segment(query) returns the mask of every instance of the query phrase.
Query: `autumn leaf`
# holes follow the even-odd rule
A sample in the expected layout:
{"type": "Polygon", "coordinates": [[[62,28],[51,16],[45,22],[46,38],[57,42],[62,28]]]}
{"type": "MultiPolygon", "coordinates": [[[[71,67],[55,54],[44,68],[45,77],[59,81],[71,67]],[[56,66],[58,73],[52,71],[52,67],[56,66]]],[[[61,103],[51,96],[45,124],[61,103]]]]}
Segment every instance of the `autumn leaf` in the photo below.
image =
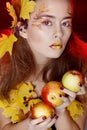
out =
{"type": "Polygon", "coordinates": [[[34,1],[25,0],[21,0],[21,5],[20,18],[23,18],[25,21],[25,19],[29,19],[30,18],[29,13],[33,12],[34,10],[34,8],[36,4],[34,1]]]}
{"type": "Polygon", "coordinates": [[[7,35],[3,34],[2,36],[4,37],[0,38],[0,57],[1,57],[7,52],[11,53],[9,54],[11,55],[12,54],[12,50],[14,42],[18,41],[17,40],[17,39],[14,34],[12,34],[8,37],[7,35]],[[2,39],[4,40],[1,40],[2,39]]]}
{"type": "Polygon", "coordinates": [[[13,7],[13,5],[12,5],[8,2],[6,3],[7,11],[8,11],[10,16],[12,16],[13,20],[12,22],[12,26],[10,27],[12,27],[16,26],[17,22],[17,18],[16,13],[13,7]]]}

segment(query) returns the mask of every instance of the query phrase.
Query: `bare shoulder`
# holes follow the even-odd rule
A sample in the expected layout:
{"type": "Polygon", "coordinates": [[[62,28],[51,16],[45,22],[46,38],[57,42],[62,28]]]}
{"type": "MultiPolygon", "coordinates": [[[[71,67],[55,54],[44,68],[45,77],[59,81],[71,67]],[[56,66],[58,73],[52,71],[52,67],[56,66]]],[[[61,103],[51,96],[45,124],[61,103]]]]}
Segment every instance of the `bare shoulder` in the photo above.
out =
{"type": "Polygon", "coordinates": [[[3,114],[3,110],[4,109],[0,108],[0,130],[2,130],[2,129],[6,124],[10,123],[10,119],[6,118],[3,114]]]}
{"type": "MultiPolygon", "coordinates": [[[[86,89],[86,93],[84,95],[80,95],[78,98],[81,103],[83,103],[84,110],[83,114],[79,116],[78,120],[76,120],[76,122],[79,126],[81,129],[82,130],[84,130],[85,125],[87,117],[87,91],[86,89]]],[[[86,88],[87,89],[87,85],[86,88]]]]}

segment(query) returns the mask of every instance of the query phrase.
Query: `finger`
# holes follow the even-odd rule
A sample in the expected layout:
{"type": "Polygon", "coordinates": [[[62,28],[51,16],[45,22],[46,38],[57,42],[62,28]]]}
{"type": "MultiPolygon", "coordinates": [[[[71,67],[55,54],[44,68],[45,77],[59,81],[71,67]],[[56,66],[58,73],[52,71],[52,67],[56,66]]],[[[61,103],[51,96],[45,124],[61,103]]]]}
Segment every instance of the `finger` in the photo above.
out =
{"type": "Polygon", "coordinates": [[[31,124],[34,125],[38,124],[45,120],[47,118],[43,116],[42,116],[39,118],[31,120],[31,124]]]}
{"type": "MultiPolygon", "coordinates": [[[[65,105],[69,105],[72,101],[74,101],[76,96],[72,96],[64,97],[63,95],[62,100],[67,104],[65,105]]],[[[75,95],[76,95],[76,94],[75,93],[75,95]]]]}
{"type": "Polygon", "coordinates": [[[69,96],[70,103],[71,102],[75,100],[75,97],[73,97],[69,96]]]}
{"type": "Polygon", "coordinates": [[[47,129],[52,127],[52,126],[56,121],[58,118],[58,116],[56,115],[47,126],[47,129]]]}
{"type": "Polygon", "coordinates": [[[57,112],[65,109],[71,102],[69,98],[67,97],[61,96],[63,97],[59,97],[64,101],[63,104],[55,108],[57,112]]]}
{"type": "Polygon", "coordinates": [[[86,91],[85,86],[81,86],[83,87],[80,87],[80,91],[76,93],[78,94],[77,95],[87,94],[86,93],[86,91]]]}
{"type": "Polygon", "coordinates": [[[65,89],[61,90],[63,92],[72,97],[76,97],[76,93],[73,92],[69,90],[64,88],[65,89]]]}
{"type": "Polygon", "coordinates": [[[57,109],[64,109],[71,103],[69,102],[65,103],[64,103],[57,109]]]}
{"type": "Polygon", "coordinates": [[[69,98],[64,96],[61,96],[60,99],[64,101],[66,103],[70,102],[69,98]]]}
{"type": "Polygon", "coordinates": [[[55,108],[57,113],[59,114],[63,111],[64,111],[66,107],[71,103],[69,102],[65,103],[65,101],[63,104],[55,108]]]}
{"type": "Polygon", "coordinates": [[[46,126],[46,129],[50,128],[55,122],[56,120],[56,116],[53,118],[50,117],[48,118],[43,122],[38,125],[38,128],[42,128],[46,126]]]}
{"type": "Polygon", "coordinates": [[[51,120],[51,117],[50,117],[46,119],[41,123],[39,124],[38,125],[39,128],[47,126],[51,120]]]}
{"type": "Polygon", "coordinates": [[[87,76],[85,76],[85,84],[87,84],[87,76]]]}

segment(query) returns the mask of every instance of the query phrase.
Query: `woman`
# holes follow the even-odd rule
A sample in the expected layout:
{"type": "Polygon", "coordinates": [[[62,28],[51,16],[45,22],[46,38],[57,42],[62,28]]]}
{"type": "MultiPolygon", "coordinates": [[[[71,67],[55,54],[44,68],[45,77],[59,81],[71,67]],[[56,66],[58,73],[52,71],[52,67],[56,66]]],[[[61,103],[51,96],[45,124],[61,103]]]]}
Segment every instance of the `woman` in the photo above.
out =
{"type": "MultiPolygon", "coordinates": [[[[3,130],[17,130],[21,129],[26,130],[35,130],[33,129],[40,130],[46,130],[52,126],[54,123],[56,130],[65,130],[63,129],[72,130],[83,130],[86,114],[81,116],[78,121],[75,122],[70,116],[67,110],[64,108],[59,111],[57,107],[56,110],[56,114],[54,117],[50,117],[46,119],[43,117],[33,120],[30,118],[30,114],[26,113],[22,121],[22,117],[23,113],[22,111],[21,114],[17,113],[21,118],[19,122],[17,123],[12,123],[11,117],[7,119],[8,115],[11,111],[8,112],[6,118],[6,114],[5,112],[3,116],[3,111],[7,112],[6,109],[5,104],[11,104],[13,99],[14,102],[14,97],[16,97],[14,93],[10,94],[9,92],[12,92],[13,88],[15,93],[15,88],[19,88],[17,87],[21,82],[23,85],[31,83],[35,86],[35,90],[38,96],[41,96],[41,91],[44,85],[49,81],[55,80],[56,81],[61,81],[62,75],[68,70],[72,69],[76,69],[81,71],[82,67],[82,64],[80,60],[72,56],[69,50],[69,48],[70,44],[73,39],[72,28],[72,19],[73,13],[70,1],[66,0],[60,1],[62,0],[36,0],[36,6],[35,3],[31,4],[33,8],[29,11],[28,12],[28,16],[30,12],[30,17],[28,21],[27,15],[23,12],[25,12],[30,9],[28,9],[29,4],[33,2],[31,1],[27,1],[23,0],[22,2],[26,3],[27,7],[26,5],[25,7],[23,3],[21,4],[23,8],[20,8],[20,2],[16,1],[16,2],[12,0],[12,1],[8,2],[7,0],[4,6],[6,6],[10,16],[10,19],[13,18],[13,21],[16,21],[16,17],[17,16],[13,17],[11,10],[12,9],[13,9],[11,5],[13,5],[19,20],[15,26],[15,22],[9,22],[13,25],[9,27],[11,28],[10,34],[5,32],[4,34],[9,34],[6,36],[8,36],[14,32],[15,34],[9,41],[13,40],[15,42],[13,46],[12,52],[10,53],[10,49],[6,50],[8,48],[6,48],[4,52],[0,53],[0,70],[1,68],[0,77],[1,102],[2,104],[0,110],[0,129],[3,130]],[[60,122],[64,122],[63,126],[60,122]],[[81,126],[78,122],[82,122],[81,126]],[[33,12],[33,10],[35,6],[35,10],[33,12]],[[82,121],[84,118],[83,123],[82,121]],[[21,9],[22,11],[19,10],[21,9]]],[[[7,29],[9,28],[7,25],[7,29]]],[[[25,97],[24,100],[26,100],[25,97]]]]}

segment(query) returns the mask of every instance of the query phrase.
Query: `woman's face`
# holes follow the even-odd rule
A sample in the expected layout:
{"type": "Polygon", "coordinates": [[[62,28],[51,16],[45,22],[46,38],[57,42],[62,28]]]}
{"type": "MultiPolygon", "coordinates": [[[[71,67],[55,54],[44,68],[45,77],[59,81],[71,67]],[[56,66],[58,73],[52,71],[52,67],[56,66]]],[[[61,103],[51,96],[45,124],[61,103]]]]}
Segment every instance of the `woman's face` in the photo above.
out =
{"type": "Polygon", "coordinates": [[[37,0],[36,5],[35,11],[31,14],[31,18],[28,22],[27,35],[27,40],[33,52],[37,53],[47,58],[57,58],[61,55],[64,50],[68,40],[69,40],[71,34],[72,24],[72,11],[71,6],[69,0],[37,0]]]}

